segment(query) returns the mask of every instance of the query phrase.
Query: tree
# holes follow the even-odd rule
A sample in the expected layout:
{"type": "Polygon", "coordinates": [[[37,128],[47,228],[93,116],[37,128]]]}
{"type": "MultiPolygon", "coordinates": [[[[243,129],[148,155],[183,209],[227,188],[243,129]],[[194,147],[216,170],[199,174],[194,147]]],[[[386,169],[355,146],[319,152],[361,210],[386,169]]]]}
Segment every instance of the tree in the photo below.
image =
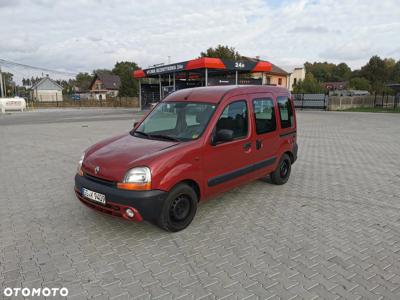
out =
{"type": "Polygon", "coordinates": [[[312,73],[315,79],[320,82],[344,81],[348,81],[352,74],[351,70],[346,63],[341,63],[337,65],[332,63],[324,62],[316,62],[312,63],[306,62],[304,65],[307,72],[312,73]]]}
{"type": "MultiPolygon", "coordinates": [[[[2,79],[4,80],[4,84],[6,88],[5,92],[5,96],[7,96],[12,95],[15,84],[13,81],[13,74],[8,72],[3,72],[2,74],[3,78],[2,79]]],[[[1,88],[3,88],[2,86],[1,88]]]]}
{"type": "Polygon", "coordinates": [[[95,69],[95,71],[94,69],[92,73],[93,75],[96,74],[103,74],[101,73],[106,74],[112,74],[113,72],[111,70],[107,69],[95,69]]]}
{"type": "Polygon", "coordinates": [[[121,81],[121,85],[119,91],[119,95],[122,96],[126,96],[130,97],[137,96],[138,94],[138,82],[137,80],[133,78],[133,71],[138,70],[139,66],[134,62],[122,61],[124,62],[117,62],[114,67],[112,71],[112,73],[117,75],[120,77],[121,81]]]}
{"type": "Polygon", "coordinates": [[[79,90],[80,91],[87,91],[90,87],[90,85],[93,79],[93,76],[85,72],[86,73],[82,73],[82,72],[76,75],[75,81],[75,85],[79,90]]]}
{"type": "Polygon", "coordinates": [[[356,78],[352,78],[349,82],[349,87],[356,90],[367,90],[369,91],[371,87],[370,84],[370,83],[366,78],[360,77],[354,77],[356,78]]]}
{"type": "Polygon", "coordinates": [[[366,65],[361,68],[361,72],[362,76],[368,80],[371,84],[371,91],[379,93],[385,90],[384,84],[388,81],[390,75],[387,67],[387,63],[378,56],[373,56],[366,65]]]}
{"type": "Polygon", "coordinates": [[[217,47],[213,48],[212,47],[208,48],[205,52],[201,52],[201,57],[209,57],[226,59],[231,60],[239,60],[243,58],[234,47],[230,47],[226,45],[218,45],[217,47]]]}
{"type": "Polygon", "coordinates": [[[332,78],[333,80],[331,81],[348,81],[350,78],[352,74],[352,72],[349,66],[345,63],[340,63],[333,69],[332,78]]]}
{"type": "Polygon", "coordinates": [[[393,83],[400,83],[400,59],[395,65],[393,69],[393,71],[391,77],[391,81],[393,81],[393,83]]]}
{"type": "Polygon", "coordinates": [[[321,84],[315,79],[313,74],[309,72],[310,73],[306,73],[305,78],[302,82],[301,79],[293,88],[293,92],[294,94],[299,93],[324,93],[325,91],[321,84]]]}

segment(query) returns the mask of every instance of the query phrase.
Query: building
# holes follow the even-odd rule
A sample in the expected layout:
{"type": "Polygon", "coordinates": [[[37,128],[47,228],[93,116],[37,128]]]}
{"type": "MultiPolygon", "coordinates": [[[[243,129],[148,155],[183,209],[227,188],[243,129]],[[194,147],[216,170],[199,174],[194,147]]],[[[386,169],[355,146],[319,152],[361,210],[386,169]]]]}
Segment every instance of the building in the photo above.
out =
{"type": "Polygon", "coordinates": [[[289,79],[289,83],[288,88],[291,92],[292,91],[294,86],[301,81],[303,81],[305,78],[305,73],[306,75],[305,68],[303,67],[296,67],[298,68],[294,68],[293,72],[290,74],[289,79]]]}
{"type": "Polygon", "coordinates": [[[30,90],[30,97],[33,101],[46,102],[52,102],[63,101],[63,94],[62,96],[63,87],[56,82],[50,78],[47,76],[43,78],[38,82],[31,87],[30,90]]]}
{"type": "Polygon", "coordinates": [[[271,71],[264,72],[263,75],[263,84],[268,85],[273,85],[287,88],[288,87],[289,73],[284,70],[281,68],[271,63],[272,67],[271,71]]]}
{"type": "Polygon", "coordinates": [[[96,73],[89,88],[91,97],[98,100],[104,100],[108,98],[113,98],[118,96],[118,92],[121,85],[121,81],[119,76],[114,74],[106,73],[96,73]]]}
{"type": "MultiPolygon", "coordinates": [[[[201,57],[192,60],[180,62],[172,64],[155,66],[147,69],[133,71],[133,77],[139,80],[139,96],[141,107],[148,107],[164,98],[172,92],[181,89],[195,87],[217,85],[259,85],[263,84],[264,73],[272,71],[272,64],[266,61],[255,59],[247,59],[234,61],[225,59],[205,57],[201,57]]],[[[284,86],[284,82],[282,78],[282,86],[284,86]]]]}
{"type": "MultiPolygon", "coordinates": [[[[257,73],[252,73],[251,77],[255,79],[261,79],[263,85],[273,85],[288,88],[289,76],[290,74],[281,68],[276,65],[271,63],[271,69],[268,71],[257,73]]],[[[250,57],[243,57],[246,61],[250,61],[256,63],[261,61],[258,55],[254,58],[250,57]]]]}

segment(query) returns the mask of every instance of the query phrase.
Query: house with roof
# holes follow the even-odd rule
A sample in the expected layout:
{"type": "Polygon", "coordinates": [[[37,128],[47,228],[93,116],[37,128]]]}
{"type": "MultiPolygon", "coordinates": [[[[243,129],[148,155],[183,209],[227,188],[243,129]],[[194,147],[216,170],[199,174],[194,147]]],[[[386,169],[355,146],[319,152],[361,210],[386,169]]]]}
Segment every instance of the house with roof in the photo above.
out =
{"type": "Polygon", "coordinates": [[[263,84],[270,85],[274,85],[283,87],[288,88],[289,80],[289,76],[290,74],[281,68],[276,65],[272,64],[272,68],[271,71],[265,72],[264,75],[263,80],[263,84]]]}
{"type": "Polygon", "coordinates": [[[99,100],[104,100],[108,98],[114,98],[118,96],[119,89],[121,85],[121,81],[119,76],[114,74],[108,73],[96,73],[89,88],[90,90],[91,98],[99,100]]]}
{"type": "MultiPolygon", "coordinates": [[[[262,84],[265,85],[273,85],[288,88],[289,83],[289,79],[290,73],[287,72],[281,68],[276,65],[271,63],[272,67],[271,71],[267,71],[260,73],[253,73],[251,77],[256,78],[262,79],[262,84]]],[[[243,56],[244,59],[249,61],[256,62],[260,61],[260,60],[259,56],[255,57],[256,58],[243,56]]]]}
{"type": "Polygon", "coordinates": [[[30,97],[33,101],[44,102],[52,102],[63,101],[63,97],[62,90],[63,92],[63,87],[53,80],[47,75],[47,76],[43,78],[40,80],[30,88],[30,97]]]}

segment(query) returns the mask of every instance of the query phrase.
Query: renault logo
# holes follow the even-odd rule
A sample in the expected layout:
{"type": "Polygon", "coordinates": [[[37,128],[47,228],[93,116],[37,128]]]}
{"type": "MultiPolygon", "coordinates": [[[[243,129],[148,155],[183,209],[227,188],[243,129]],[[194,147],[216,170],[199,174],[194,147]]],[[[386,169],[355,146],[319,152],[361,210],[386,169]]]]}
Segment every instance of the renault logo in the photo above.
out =
{"type": "Polygon", "coordinates": [[[100,169],[99,165],[98,167],[97,165],[94,170],[96,175],[99,173],[100,169]]]}

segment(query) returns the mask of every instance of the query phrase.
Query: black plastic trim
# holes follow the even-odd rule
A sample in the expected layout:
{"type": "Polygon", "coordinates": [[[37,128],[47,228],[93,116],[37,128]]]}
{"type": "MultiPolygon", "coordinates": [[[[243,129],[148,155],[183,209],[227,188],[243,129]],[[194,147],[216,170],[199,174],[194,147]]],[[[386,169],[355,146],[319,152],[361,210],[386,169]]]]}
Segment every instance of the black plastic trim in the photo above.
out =
{"type": "Polygon", "coordinates": [[[295,130],[292,131],[280,134],[280,137],[284,137],[290,135],[295,134],[298,132],[295,130]]]}
{"type": "Polygon", "coordinates": [[[292,151],[294,160],[293,162],[295,162],[297,159],[298,148],[298,144],[296,142],[293,146],[293,147],[292,151]]]}
{"type": "Polygon", "coordinates": [[[268,159],[254,164],[252,164],[247,166],[225,174],[217,176],[208,180],[208,186],[212,187],[225,182],[236,178],[242,176],[260,169],[271,165],[276,161],[276,157],[272,157],[268,159]]]}

